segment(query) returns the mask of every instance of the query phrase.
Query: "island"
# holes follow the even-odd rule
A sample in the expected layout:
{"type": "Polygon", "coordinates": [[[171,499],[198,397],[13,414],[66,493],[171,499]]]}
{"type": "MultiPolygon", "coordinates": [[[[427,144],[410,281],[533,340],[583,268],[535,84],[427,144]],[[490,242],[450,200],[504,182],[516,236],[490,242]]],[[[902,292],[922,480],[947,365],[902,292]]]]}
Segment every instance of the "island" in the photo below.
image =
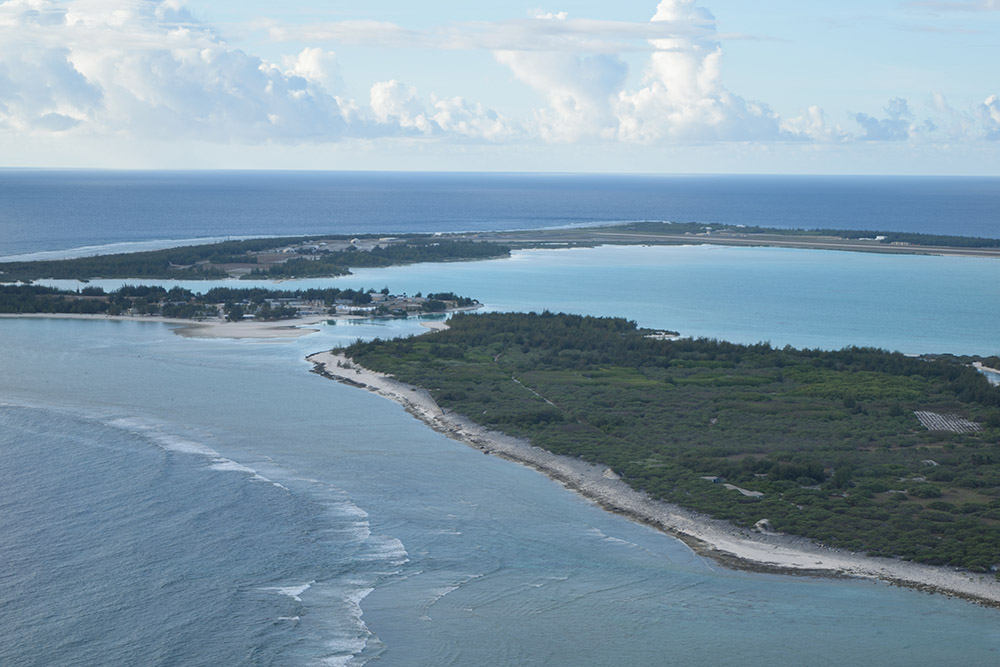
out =
{"type": "Polygon", "coordinates": [[[180,287],[165,288],[160,286],[130,285],[108,292],[99,287],[90,286],[74,291],[28,284],[0,285],[0,317],[108,318],[166,322],[186,325],[178,333],[191,336],[272,338],[302,335],[315,330],[303,329],[298,325],[345,318],[403,318],[416,315],[441,314],[478,308],[482,305],[477,300],[448,292],[408,295],[391,293],[387,286],[380,290],[368,289],[315,288],[300,290],[274,290],[257,287],[242,288],[222,287],[199,293],[180,287]]]}
{"type": "Polygon", "coordinates": [[[1000,455],[1000,391],[971,365],[984,359],[946,355],[915,357],[868,348],[821,351],[676,338],[623,319],[544,313],[455,314],[445,329],[417,337],[363,342],[310,357],[319,373],[392,397],[432,426],[483,451],[531,465],[608,508],[680,536],[698,550],[728,564],[755,569],[867,576],[959,595],[990,604],[1000,604],[1000,455]]]}
{"type": "Polygon", "coordinates": [[[0,283],[48,279],[167,279],[202,280],[232,278],[258,280],[333,277],[351,274],[351,268],[383,267],[421,262],[473,261],[508,257],[513,249],[588,247],[603,245],[691,245],[764,246],[866,252],[974,256],[1000,258],[1000,239],[893,232],[786,229],[657,221],[528,231],[413,234],[394,236],[367,235],[264,238],[237,240],[148,251],[80,257],[68,259],[0,262],[0,283]]]}

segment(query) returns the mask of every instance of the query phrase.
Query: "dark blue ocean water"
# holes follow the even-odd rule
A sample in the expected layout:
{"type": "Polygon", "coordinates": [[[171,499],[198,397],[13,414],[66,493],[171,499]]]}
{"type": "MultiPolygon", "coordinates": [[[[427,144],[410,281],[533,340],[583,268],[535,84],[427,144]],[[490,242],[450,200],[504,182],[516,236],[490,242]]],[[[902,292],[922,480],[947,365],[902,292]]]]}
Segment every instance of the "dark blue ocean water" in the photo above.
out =
{"type": "Polygon", "coordinates": [[[381,232],[420,232],[515,229],[640,220],[694,221],[794,228],[852,228],[1000,237],[1000,178],[771,176],[636,176],[602,175],[307,172],[141,172],[0,170],[0,256],[122,243],[233,236],[381,232]]]}

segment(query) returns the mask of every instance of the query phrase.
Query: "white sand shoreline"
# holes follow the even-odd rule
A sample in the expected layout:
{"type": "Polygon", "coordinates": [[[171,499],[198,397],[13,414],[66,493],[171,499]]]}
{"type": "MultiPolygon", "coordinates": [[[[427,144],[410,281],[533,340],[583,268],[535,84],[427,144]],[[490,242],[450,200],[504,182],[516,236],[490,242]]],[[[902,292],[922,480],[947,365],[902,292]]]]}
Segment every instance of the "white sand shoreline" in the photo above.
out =
{"type": "Polygon", "coordinates": [[[272,321],[251,321],[230,322],[220,319],[195,320],[154,316],[137,316],[125,315],[117,316],[64,313],[26,313],[22,314],[0,314],[0,318],[62,319],[104,321],[119,321],[150,322],[176,325],[173,332],[181,336],[203,338],[268,339],[282,339],[295,338],[320,331],[314,328],[303,328],[331,319],[343,319],[356,316],[338,316],[328,315],[272,321]]]}
{"type": "Polygon", "coordinates": [[[652,498],[631,488],[609,470],[571,457],[556,455],[518,439],[485,428],[458,415],[442,410],[427,392],[357,365],[342,355],[322,351],[308,357],[319,374],[375,393],[401,404],[408,412],[448,437],[490,454],[531,467],[607,510],[659,529],[682,540],[697,552],[727,566],[747,570],[816,576],[869,578],[926,591],[956,596],[990,606],[1000,607],[1000,581],[992,576],[892,559],[870,557],[824,547],[805,538],[746,530],[652,498]]]}

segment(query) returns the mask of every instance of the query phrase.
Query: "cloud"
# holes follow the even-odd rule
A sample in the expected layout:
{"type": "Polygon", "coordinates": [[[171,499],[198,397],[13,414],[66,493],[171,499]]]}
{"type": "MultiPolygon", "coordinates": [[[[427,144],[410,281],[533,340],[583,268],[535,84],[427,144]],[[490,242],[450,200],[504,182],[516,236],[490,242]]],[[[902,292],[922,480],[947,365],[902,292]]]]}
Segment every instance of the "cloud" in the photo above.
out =
{"type": "MultiPolygon", "coordinates": [[[[723,41],[733,37],[718,34],[714,16],[694,0],[661,0],[649,22],[600,21],[570,17],[566,12],[537,12],[532,19],[492,22],[462,22],[417,31],[387,22],[353,21],[270,29],[274,40],[306,39],[306,47],[272,62],[230,46],[217,31],[188,12],[181,0],[0,0],[0,131],[9,136],[89,138],[114,137],[126,142],[135,138],[239,144],[294,144],[397,137],[432,142],[606,143],[672,145],[731,142],[970,141],[1000,138],[1000,103],[995,95],[957,110],[934,92],[917,115],[903,98],[892,99],[883,114],[851,113],[858,128],[852,135],[828,119],[822,108],[808,105],[794,117],[781,118],[765,103],[741,96],[723,85],[723,41]],[[348,100],[340,60],[328,41],[384,47],[487,50],[523,84],[540,95],[538,106],[517,119],[460,95],[441,97],[391,77],[368,85],[368,99],[348,100]],[[633,77],[628,63],[644,59],[644,66],[633,77]]],[[[915,3],[927,9],[932,5],[991,7],[993,3],[915,3]]]]}
{"type": "Polygon", "coordinates": [[[695,0],[661,0],[651,21],[697,26],[702,29],[685,35],[651,41],[655,48],[645,72],[646,86],[634,92],[622,92],[619,96],[620,137],[627,141],[648,142],[666,139],[684,141],[734,141],[792,139],[796,136],[781,127],[780,120],[766,104],[748,100],[727,90],[721,83],[722,49],[714,29],[714,18],[708,10],[697,6],[695,0]]]}
{"type": "Polygon", "coordinates": [[[473,104],[460,97],[445,99],[433,99],[432,111],[428,111],[416,88],[394,80],[375,83],[370,90],[370,105],[376,121],[390,134],[400,127],[406,134],[427,136],[436,135],[445,135],[494,141],[512,136],[518,132],[514,123],[480,104],[473,104]]]}
{"type": "Polygon", "coordinates": [[[479,138],[491,141],[498,141],[521,135],[521,130],[517,124],[480,104],[473,104],[459,96],[446,99],[435,99],[433,104],[434,112],[431,118],[443,132],[469,138],[479,138]]]}
{"type": "Polygon", "coordinates": [[[335,51],[325,51],[320,48],[311,48],[307,47],[296,56],[285,58],[286,76],[298,76],[322,86],[325,91],[332,93],[343,89],[343,81],[340,75],[338,60],[335,51]]]}
{"type": "Polygon", "coordinates": [[[73,0],[61,3],[44,0],[14,0],[0,3],[0,100],[4,125],[26,131],[60,132],[71,130],[89,133],[172,138],[186,137],[226,142],[291,141],[315,137],[337,137],[343,133],[343,121],[338,101],[323,87],[336,78],[329,53],[307,50],[298,56],[288,73],[245,52],[227,47],[208,26],[198,23],[176,0],[117,2],[106,0],[73,0]]]}
{"type": "Polygon", "coordinates": [[[281,60],[281,66],[227,45],[213,29],[195,19],[178,0],[0,0],[0,128],[25,133],[75,133],[236,143],[288,143],[408,135],[494,140],[514,134],[516,125],[495,112],[462,98],[435,100],[429,112],[414,89],[395,80],[373,84],[367,107],[341,96],[344,85],[336,52],[311,46],[281,60]]]}
{"type": "Polygon", "coordinates": [[[375,83],[370,90],[370,104],[378,123],[385,125],[390,124],[397,125],[402,128],[416,130],[424,134],[431,134],[434,128],[425,111],[424,105],[419,98],[416,88],[401,83],[395,80],[375,83]]]}
{"type": "Polygon", "coordinates": [[[887,118],[879,119],[864,113],[857,113],[853,115],[854,120],[861,126],[863,133],[861,139],[867,141],[901,141],[909,138],[912,126],[910,120],[913,116],[905,99],[901,98],[893,98],[885,108],[887,118]]]}
{"type": "Polygon", "coordinates": [[[548,106],[535,112],[535,128],[543,140],[570,142],[589,137],[608,137],[616,132],[617,120],[613,107],[615,97],[627,78],[628,66],[615,56],[515,51],[499,51],[494,54],[498,62],[509,67],[517,78],[545,96],[548,106]]]}
{"type": "Polygon", "coordinates": [[[981,104],[977,110],[985,132],[985,138],[991,140],[1000,140],[1000,98],[996,95],[991,95],[981,104]]]}
{"type": "MultiPolygon", "coordinates": [[[[545,140],[571,142],[587,138],[642,143],[665,141],[694,142],[718,140],[763,140],[796,138],[793,131],[782,126],[779,119],[766,105],[741,98],[721,86],[721,47],[716,40],[715,19],[709,11],[696,5],[695,0],[662,0],[653,19],[641,29],[629,24],[633,35],[642,35],[651,54],[645,73],[645,87],[632,91],[624,89],[629,75],[628,65],[615,54],[596,53],[585,48],[575,51],[562,44],[550,50],[507,49],[494,51],[496,59],[510,68],[514,76],[543,95],[548,106],[535,111],[534,120],[539,135],[545,140]]],[[[572,31],[578,38],[587,24],[568,19],[565,14],[548,14],[532,21],[531,34],[563,34],[564,26],[572,26],[572,31]]],[[[592,26],[606,36],[610,26],[604,23],[592,26]]],[[[586,41],[577,41],[568,46],[582,46],[586,41]]]]}
{"type": "Polygon", "coordinates": [[[847,141],[850,135],[837,125],[831,125],[827,119],[824,110],[818,106],[814,105],[801,112],[799,116],[781,121],[781,129],[787,134],[798,137],[811,139],[818,142],[826,143],[847,141]]]}
{"type": "Polygon", "coordinates": [[[968,1],[949,2],[945,1],[917,1],[903,3],[908,7],[936,12],[961,12],[965,13],[974,12],[981,12],[1000,11],[1000,0],[972,0],[968,1]]]}
{"type": "Polygon", "coordinates": [[[571,19],[566,12],[538,13],[534,18],[492,22],[478,21],[454,23],[422,30],[412,30],[390,22],[352,20],[302,26],[273,26],[269,31],[271,39],[278,42],[326,42],[387,48],[428,48],[449,50],[560,51],[579,53],[615,53],[650,50],[649,40],[672,38],[714,29],[714,19],[703,23],[681,22],[674,24],[666,22],[652,23],[580,19],[571,19]]]}

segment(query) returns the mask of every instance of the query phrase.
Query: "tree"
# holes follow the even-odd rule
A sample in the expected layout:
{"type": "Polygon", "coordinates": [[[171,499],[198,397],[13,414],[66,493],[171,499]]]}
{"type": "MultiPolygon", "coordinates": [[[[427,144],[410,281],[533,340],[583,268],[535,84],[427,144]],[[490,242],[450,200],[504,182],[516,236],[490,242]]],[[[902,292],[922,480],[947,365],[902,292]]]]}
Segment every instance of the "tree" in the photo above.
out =
{"type": "Polygon", "coordinates": [[[227,303],[224,307],[228,321],[239,321],[243,319],[245,312],[242,305],[233,303],[227,303]]]}

